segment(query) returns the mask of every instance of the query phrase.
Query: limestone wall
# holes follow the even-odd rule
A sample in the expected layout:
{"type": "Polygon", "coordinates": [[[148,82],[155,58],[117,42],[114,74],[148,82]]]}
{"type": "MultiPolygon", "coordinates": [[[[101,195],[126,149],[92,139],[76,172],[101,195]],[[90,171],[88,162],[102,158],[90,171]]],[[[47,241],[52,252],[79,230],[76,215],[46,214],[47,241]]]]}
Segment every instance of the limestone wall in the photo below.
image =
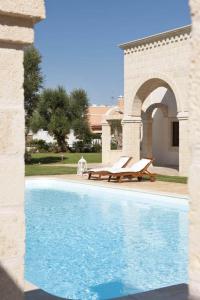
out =
{"type": "Polygon", "coordinates": [[[24,244],[25,237],[24,214],[24,114],[24,107],[23,84],[24,77],[23,62],[23,47],[33,42],[33,28],[34,22],[44,16],[44,4],[42,0],[22,0],[14,1],[0,0],[0,300],[18,300],[23,299],[24,271],[24,253],[25,249],[24,244]]]}
{"type": "Polygon", "coordinates": [[[187,28],[181,31],[173,31],[167,35],[162,34],[157,36],[148,38],[139,45],[133,43],[132,45],[128,43],[121,46],[124,50],[124,75],[125,79],[124,83],[125,95],[125,114],[130,114],[132,111],[134,98],[137,91],[144,82],[152,78],[161,78],[174,88],[174,94],[177,90],[178,95],[175,95],[180,103],[178,105],[178,111],[182,111],[188,110],[187,92],[188,72],[190,57],[190,27],[187,28]]]}
{"type": "Polygon", "coordinates": [[[189,186],[191,197],[190,229],[190,289],[191,299],[200,299],[200,187],[199,189],[200,183],[199,175],[200,173],[200,2],[197,0],[190,0],[190,3],[192,11],[193,31],[192,46],[191,69],[190,74],[189,99],[190,105],[190,143],[192,154],[192,164],[190,169],[190,173],[189,186]]]}

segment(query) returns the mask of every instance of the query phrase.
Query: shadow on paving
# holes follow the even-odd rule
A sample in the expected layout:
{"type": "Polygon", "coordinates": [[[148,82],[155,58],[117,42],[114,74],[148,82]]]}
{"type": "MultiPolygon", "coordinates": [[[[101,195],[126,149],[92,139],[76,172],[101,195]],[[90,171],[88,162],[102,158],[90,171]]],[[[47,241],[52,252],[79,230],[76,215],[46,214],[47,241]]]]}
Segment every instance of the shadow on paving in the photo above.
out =
{"type": "Polygon", "coordinates": [[[23,300],[67,300],[64,298],[62,298],[55,296],[49,294],[40,289],[36,290],[30,291],[25,292],[25,299],[23,300]]]}
{"type": "MultiPolygon", "coordinates": [[[[180,285],[172,286],[171,287],[163,288],[152,291],[137,294],[118,298],[111,298],[109,299],[122,300],[188,300],[188,287],[185,283],[180,285]]],[[[51,295],[41,290],[33,290],[35,291],[30,291],[25,293],[25,300],[73,300],[71,299],[66,299],[54,296],[51,295]]],[[[98,298],[101,299],[107,299],[105,298],[98,298]]],[[[82,300],[80,299],[73,299],[76,300],[82,300]]]]}
{"type": "Polygon", "coordinates": [[[179,284],[181,285],[177,285],[159,289],[151,291],[128,296],[124,297],[116,298],[116,300],[188,300],[188,286],[185,284],[179,284]]]}

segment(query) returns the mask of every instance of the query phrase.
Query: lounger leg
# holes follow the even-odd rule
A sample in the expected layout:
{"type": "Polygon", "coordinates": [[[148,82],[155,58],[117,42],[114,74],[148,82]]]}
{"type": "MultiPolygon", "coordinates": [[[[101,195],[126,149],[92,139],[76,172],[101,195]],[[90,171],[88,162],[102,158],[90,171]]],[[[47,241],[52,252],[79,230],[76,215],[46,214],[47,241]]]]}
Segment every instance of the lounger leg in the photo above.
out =
{"type": "Polygon", "coordinates": [[[122,181],[122,177],[124,176],[120,176],[119,178],[118,176],[118,182],[121,183],[122,181]]]}
{"type": "Polygon", "coordinates": [[[89,173],[88,179],[92,179],[91,178],[92,173],[89,173]]]}
{"type": "Polygon", "coordinates": [[[155,176],[150,176],[150,181],[153,182],[155,181],[155,176]]]}
{"type": "Polygon", "coordinates": [[[101,174],[99,174],[99,179],[101,179],[101,174]]]}
{"type": "Polygon", "coordinates": [[[142,176],[138,177],[138,181],[141,182],[142,181],[142,177],[140,177],[142,176]]]}

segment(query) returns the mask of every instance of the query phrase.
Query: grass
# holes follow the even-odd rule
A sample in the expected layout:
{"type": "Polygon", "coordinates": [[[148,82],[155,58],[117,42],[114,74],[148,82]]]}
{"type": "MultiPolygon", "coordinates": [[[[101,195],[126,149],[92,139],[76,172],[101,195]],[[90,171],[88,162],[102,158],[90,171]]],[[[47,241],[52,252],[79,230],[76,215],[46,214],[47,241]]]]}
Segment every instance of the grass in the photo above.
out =
{"type": "Polygon", "coordinates": [[[171,182],[178,183],[187,184],[187,177],[176,176],[172,176],[162,175],[158,174],[160,175],[156,175],[156,180],[161,181],[167,182],[171,182]]]}
{"type": "Polygon", "coordinates": [[[55,163],[64,164],[77,164],[78,161],[83,155],[84,157],[88,163],[101,163],[102,159],[102,157],[101,153],[35,153],[33,154],[32,155],[31,164],[39,164],[37,163],[44,164],[57,164],[55,163]],[[63,156],[63,161],[62,158],[62,154],[63,156]]]}
{"type": "Polygon", "coordinates": [[[26,165],[25,168],[25,175],[28,176],[48,175],[54,175],[71,174],[76,174],[77,168],[73,167],[61,166],[52,166],[34,165],[26,165]]]}

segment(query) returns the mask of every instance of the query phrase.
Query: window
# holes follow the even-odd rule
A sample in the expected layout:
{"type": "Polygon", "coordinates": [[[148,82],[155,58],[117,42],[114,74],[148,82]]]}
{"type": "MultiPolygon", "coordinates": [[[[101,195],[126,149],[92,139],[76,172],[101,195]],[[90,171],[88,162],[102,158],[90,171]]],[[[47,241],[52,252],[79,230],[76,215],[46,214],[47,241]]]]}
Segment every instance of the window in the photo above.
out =
{"type": "Polygon", "coordinates": [[[175,147],[179,147],[179,123],[178,121],[174,121],[173,123],[172,121],[172,146],[175,147]]]}

